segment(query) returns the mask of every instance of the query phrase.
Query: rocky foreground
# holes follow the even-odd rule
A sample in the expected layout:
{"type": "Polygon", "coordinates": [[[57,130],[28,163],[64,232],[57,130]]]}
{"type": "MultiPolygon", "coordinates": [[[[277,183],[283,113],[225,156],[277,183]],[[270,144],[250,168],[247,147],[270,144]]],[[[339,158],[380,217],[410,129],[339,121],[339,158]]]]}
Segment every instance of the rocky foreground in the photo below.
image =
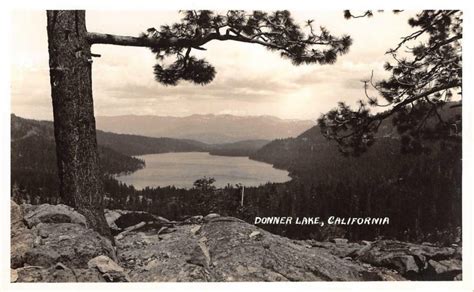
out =
{"type": "Polygon", "coordinates": [[[112,210],[106,211],[106,218],[115,235],[115,246],[108,240],[86,226],[84,217],[66,205],[18,205],[12,201],[11,260],[11,282],[129,282],[188,281],[387,281],[410,280],[460,280],[462,275],[461,246],[439,247],[428,244],[420,245],[390,240],[349,242],[345,239],[335,239],[331,242],[299,241],[275,235],[233,217],[223,217],[216,214],[192,217],[182,222],[170,221],[164,218],[143,212],[112,210]]]}

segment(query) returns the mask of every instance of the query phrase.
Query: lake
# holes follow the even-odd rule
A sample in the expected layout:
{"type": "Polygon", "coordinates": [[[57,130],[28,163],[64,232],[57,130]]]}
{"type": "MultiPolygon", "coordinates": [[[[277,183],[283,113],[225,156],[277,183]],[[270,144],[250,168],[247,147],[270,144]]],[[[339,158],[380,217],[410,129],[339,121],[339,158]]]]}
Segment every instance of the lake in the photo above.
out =
{"type": "Polygon", "coordinates": [[[169,186],[173,185],[180,188],[191,188],[196,180],[205,176],[215,178],[216,182],[213,184],[217,187],[225,187],[228,183],[233,184],[240,183],[245,186],[256,186],[270,182],[285,182],[291,179],[288,175],[287,171],[275,169],[269,164],[251,160],[247,157],[236,157],[214,156],[204,152],[186,152],[184,153],[169,153],[144,155],[135,157],[142,159],[146,162],[146,167],[130,174],[118,176],[117,179],[122,182],[140,189],[147,187],[169,186]]]}

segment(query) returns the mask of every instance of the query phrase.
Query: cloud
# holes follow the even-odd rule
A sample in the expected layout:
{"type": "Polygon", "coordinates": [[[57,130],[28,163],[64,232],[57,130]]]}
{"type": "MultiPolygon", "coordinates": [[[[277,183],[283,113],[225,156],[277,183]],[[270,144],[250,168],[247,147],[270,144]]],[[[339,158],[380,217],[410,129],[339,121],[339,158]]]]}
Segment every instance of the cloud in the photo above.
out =
{"type": "Polygon", "coordinates": [[[253,102],[267,101],[274,98],[279,95],[288,93],[298,88],[298,84],[278,79],[278,76],[272,76],[271,78],[258,76],[235,78],[237,77],[224,78],[217,78],[211,84],[204,86],[196,85],[183,81],[177,86],[165,86],[155,82],[145,84],[140,82],[128,83],[120,83],[112,81],[95,87],[95,96],[102,96],[111,97],[117,99],[127,99],[138,104],[141,99],[151,99],[157,101],[184,100],[201,100],[205,101],[214,100],[229,100],[253,102]]]}
{"type": "MultiPolygon", "coordinates": [[[[364,97],[361,80],[369,78],[373,69],[376,80],[385,76],[382,67],[387,57],[384,52],[399,41],[400,37],[409,33],[411,29],[406,23],[409,14],[396,16],[390,13],[377,14],[374,18],[345,21],[341,12],[320,12],[307,11],[294,13],[294,18],[301,22],[307,19],[316,19],[318,25],[325,25],[334,35],[350,34],[355,41],[348,54],[339,57],[334,65],[309,65],[295,66],[288,60],[257,45],[232,42],[212,42],[205,45],[206,51],[192,53],[199,57],[203,57],[216,67],[217,73],[215,80],[207,86],[194,85],[184,81],[175,87],[167,87],[157,83],[154,79],[152,66],[157,62],[149,49],[101,45],[93,45],[92,52],[102,54],[101,58],[93,59],[93,87],[96,115],[127,114],[188,115],[198,113],[227,113],[261,115],[274,115],[284,118],[313,118],[336,105],[337,101],[344,100],[350,104],[364,97]]],[[[47,48],[44,11],[13,13],[12,65],[12,110],[22,115],[32,117],[52,116],[49,85],[47,48]]],[[[92,11],[87,14],[89,30],[129,35],[137,35],[146,28],[172,22],[180,17],[174,12],[153,12],[127,11],[126,22],[119,11],[92,11]]]]}

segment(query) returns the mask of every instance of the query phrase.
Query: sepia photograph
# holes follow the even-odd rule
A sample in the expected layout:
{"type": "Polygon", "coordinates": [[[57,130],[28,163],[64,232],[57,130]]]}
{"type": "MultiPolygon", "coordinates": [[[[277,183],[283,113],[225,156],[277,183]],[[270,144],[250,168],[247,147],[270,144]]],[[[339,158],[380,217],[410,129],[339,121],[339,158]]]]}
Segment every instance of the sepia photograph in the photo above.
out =
{"type": "Polygon", "coordinates": [[[9,283],[186,282],[463,282],[463,244],[465,235],[463,221],[463,9],[351,9],[347,10],[289,9],[204,10],[156,9],[126,10],[72,9],[17,9],[10,11],[9,144],[9,197],[10,226],[2,229],[9,233],[9,283]]]}

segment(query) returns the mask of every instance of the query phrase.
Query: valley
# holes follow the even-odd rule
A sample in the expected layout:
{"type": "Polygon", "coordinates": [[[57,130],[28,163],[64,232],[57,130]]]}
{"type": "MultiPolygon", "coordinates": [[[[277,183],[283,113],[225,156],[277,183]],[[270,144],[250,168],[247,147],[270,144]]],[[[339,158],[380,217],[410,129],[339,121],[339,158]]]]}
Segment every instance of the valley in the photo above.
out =
{"type": "MultiPolygon", "coordinates": [[[[378,226],[361,226],[330,228],[318,228],[313,226],[295,225],[261,226],[266,230],[292,238],[322,240],[336,236],[344,236],[350,239],[385,237],[411,241],[452,242],[456,237],[454,230],[461,225],[461,149],[459,144],[443,141],[431,144],[431,151],[424,154],[403,154],[400,149],[400,137],[391,124],[387,123],[382,125],[375,144],[361,157],[346,157],[339,152],[334,142],[327,141],[321,134],[318,127],[311,127],[298,136],[270,141],[261,139],[221,144],[208,144],[190,139],[158,138],[98,131],[98,140],[101,151],[101,161],[104,174],[105,199],[107,208],[118,209],[142,210],[175,220],[188,216],[215,212],[253,222],[255,216],[308,217],[390,217],[391,224],[382,228],[378,226]],[[212,180],[186,189],[173,186],[159,186],[140,189],[116,180],[114,175],[130,173],[145,167],[144,161],[135,157],[141,154],[178,153],[193,152],[246,157],[272,165],[276,168],[288,171],[292,180],[288,182],[272,182],[245,187],[245,202],[241,205],[241,186],[232,184],[216,186],[212,180]]],[[[53,131],[51,122],[27,120],[12,115],[12,197],[21,202],[38,203],[60,203],[56,173],[53,131]]]]}

